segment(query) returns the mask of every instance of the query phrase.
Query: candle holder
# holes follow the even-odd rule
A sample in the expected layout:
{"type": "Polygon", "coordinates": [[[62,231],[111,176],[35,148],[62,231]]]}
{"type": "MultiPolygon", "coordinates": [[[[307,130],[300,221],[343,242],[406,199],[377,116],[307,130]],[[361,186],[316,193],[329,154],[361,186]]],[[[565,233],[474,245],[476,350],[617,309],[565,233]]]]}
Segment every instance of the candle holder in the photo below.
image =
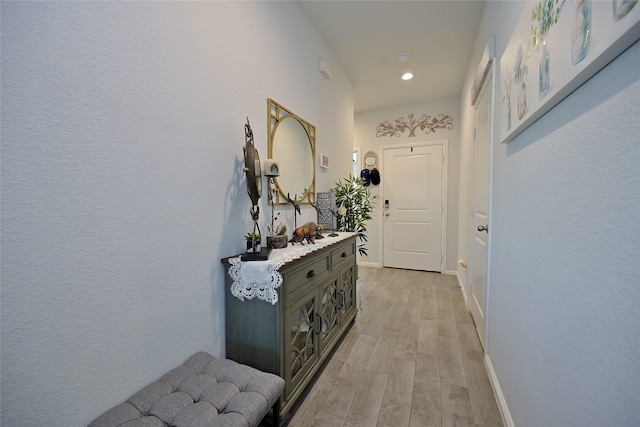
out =
{"type": "Polygon", "coordinates": [[[274,178],[279,176],[279,165],[277,161],[273,159],[267,159],[264,164],[265,176],[267,176],[269,184],[268,193],[268,202],[271,206],[271,225],[267,227],[269,233],[266,238],[266,244],[268,248],[279,249],[287,247],[288,243],[286,232],[286,226],[282,227],[278,227],[278,229],[285,229],[284,234],[278,234],[275,227],[275,220],[277,220],[279,216],[279,211],[276,215],[275,210],[274,196],[277,191],[274,178]]]}

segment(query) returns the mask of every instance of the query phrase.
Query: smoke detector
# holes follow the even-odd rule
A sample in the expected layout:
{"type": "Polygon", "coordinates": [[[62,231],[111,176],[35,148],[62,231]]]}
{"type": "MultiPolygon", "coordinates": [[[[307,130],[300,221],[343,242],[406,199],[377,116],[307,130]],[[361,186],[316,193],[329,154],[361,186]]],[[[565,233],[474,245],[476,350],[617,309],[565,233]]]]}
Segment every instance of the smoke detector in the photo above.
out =
{"type": "Polygon", "coordinates": [[[325,79],[329,79],[332,77],[332,73],[331,69],[327,63],[322,59],[321,58],[319,65],[319,70],[322,75],[325,79]]]}
{"type": "Polygon", "coordinates": [[[407,62],[409,58],[409,54],[407,53],[402,53],[398,55],[397,54],[396,60],[401,64],[403,64],[407,62]]]}

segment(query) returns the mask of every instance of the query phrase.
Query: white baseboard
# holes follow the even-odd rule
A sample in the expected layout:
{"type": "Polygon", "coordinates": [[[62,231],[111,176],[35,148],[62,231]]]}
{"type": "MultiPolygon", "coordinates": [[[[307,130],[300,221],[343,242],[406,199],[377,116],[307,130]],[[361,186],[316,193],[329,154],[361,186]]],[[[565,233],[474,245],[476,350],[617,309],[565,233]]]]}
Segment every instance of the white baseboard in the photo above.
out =
{"type": "MultiPolygon", "coordinates": [[[[359,266],[368,267],[379,268],[383,268],[383,267],[380,263],[372,262],[359,261],[358,264],[359,266]]],[[[457,276],[458,280],[461,284],[460,279],[458,273],[456,270],[446,270],[441,274],[457,276]]]]}
{"type": "Polygon", "coordinates": [[[365,262],[361,261],[357,264],[360,266],[365,267],[369,267],[380,268],[382,267],[379,263],[369,262],[365,262]]]}
{"type": "Polygon", "coordinates": [[[469,306],[468,299],[467,290],[465,287],[465,285],[461,279],[461,278],[457,270],[455,274],[459,285],[461,289],[461,292],[463,296],[465,305],[467,307],[469,306]]]}
{"type": "Polygon", "coordinates": [[[488,354],[485,354],[484,360],[486,369],[492,386],[503,421],[504,427],[515,427],[514,423],[507,405],[505,398],[494,370],[489,356],[488,354]]]}

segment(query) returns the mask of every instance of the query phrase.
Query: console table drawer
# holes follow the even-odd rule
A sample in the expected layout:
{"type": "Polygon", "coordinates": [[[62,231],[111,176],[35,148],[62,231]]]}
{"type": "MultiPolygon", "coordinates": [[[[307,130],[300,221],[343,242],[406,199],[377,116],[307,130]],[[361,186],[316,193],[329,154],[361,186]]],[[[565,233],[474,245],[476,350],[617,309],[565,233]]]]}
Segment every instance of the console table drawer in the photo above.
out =
{"type": "Polygon", "coordinates": [[[303,287],[308,283],[320,276],[329,270],[329,256],[324,256],[319,259],[309,263],[307,263],[301,268],[294,270],[291,272],[285,272],[284,275],[285,290],[288,295],[303,287]]]}
{"type": "Polygon", "coordinates": [[[355,243],[351,242],[353,243],[348,244],[336,249],[331,252],[331,263],[333,269],[339,264],[347,260],[351,257],[355,255],[355,243]]]}

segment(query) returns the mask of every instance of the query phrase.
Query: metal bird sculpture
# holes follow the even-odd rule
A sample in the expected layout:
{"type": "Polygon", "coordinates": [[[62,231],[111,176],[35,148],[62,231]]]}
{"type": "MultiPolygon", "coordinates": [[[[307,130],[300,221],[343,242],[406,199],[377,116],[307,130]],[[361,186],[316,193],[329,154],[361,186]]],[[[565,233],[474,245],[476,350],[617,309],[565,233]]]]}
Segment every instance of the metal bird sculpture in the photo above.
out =
{"type": "MultiPolygon", "coordinates": [[[[329,212],[335,217],[337,218],[337,212],[330,208],[328,208],[329,212]]],[[[332,230],[332,233],[328,235],[331,237],[334,237],[339,235],[334,231],[336,230],[332,230]]]]}
{"type": "Polygon", "coordinates": [[[293,205],[294,209],[294,230],[297,229],[297,218],[296,212],[298,213],[297,214],[301,214],[301,210],[299,205],[296,199],[297,199],[297,194],[295,194],[293,199],[291,198],[289,193],[287,193],[286,199],[293,205]]]}

